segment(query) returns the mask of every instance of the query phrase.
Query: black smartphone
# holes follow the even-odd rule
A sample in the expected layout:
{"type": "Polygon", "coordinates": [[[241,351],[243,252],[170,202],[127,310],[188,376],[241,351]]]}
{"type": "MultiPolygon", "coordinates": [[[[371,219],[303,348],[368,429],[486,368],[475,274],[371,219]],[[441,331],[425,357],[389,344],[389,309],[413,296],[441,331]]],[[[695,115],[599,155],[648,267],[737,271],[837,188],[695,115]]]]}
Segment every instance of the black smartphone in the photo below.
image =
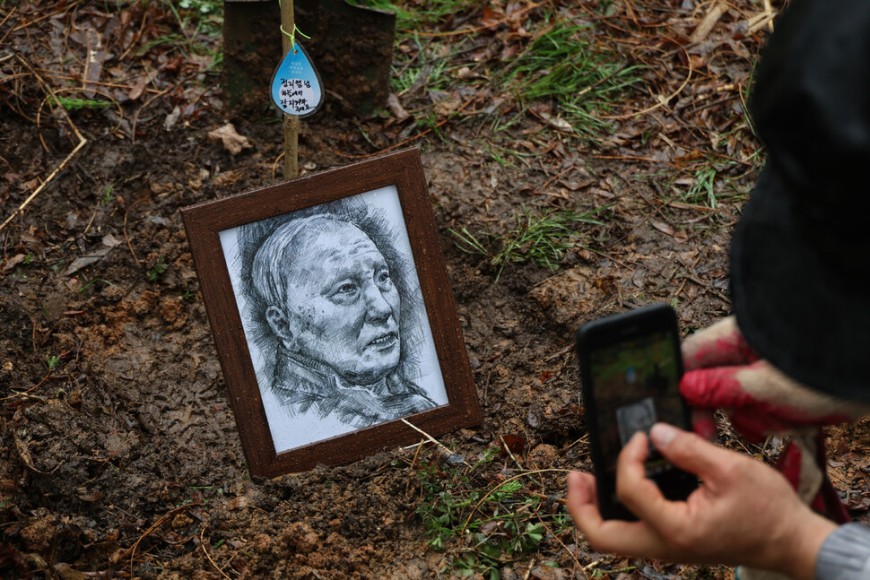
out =
{"type": "MultiPolygon", "coordinates": [[[[690,412],[679,392],[679,383],[683,373],[683,367],[676,313],[669,304],[656,304],[593,321],[581,326],[576,333],[576,345],[580,366],[582,392],[593,465],[596,477],[599,507],[604,519],[636,520],[636,518],[616,497],[616,465],[619,452],[637,431],[648,432],[655,422],[664,422],[690,430],[690,412]]],[[[698,485],[697,477],[674,467],[650,445],[650,454],[646,462],[646,476],[656,482],[665,497],[672,500],[685,499],[698,485]]]]}

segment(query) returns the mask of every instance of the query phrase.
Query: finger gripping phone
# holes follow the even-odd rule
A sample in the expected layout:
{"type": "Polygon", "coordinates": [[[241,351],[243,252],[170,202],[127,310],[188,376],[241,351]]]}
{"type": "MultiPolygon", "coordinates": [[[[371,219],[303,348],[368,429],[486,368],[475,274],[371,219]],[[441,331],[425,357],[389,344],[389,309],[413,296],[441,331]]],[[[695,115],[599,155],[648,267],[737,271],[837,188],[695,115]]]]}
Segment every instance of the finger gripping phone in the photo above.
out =
{"type": "MultiPolygon", "coordinates": [[[[637,431],[648,432],[655,422],[665,422],[690,430],[690,411],[678,391],[683,369],[676,313],[668,304],[657,304],[593,321],[580,327],[576,334],[576,345],[580,368],[583,401],[593,464],[596,476],[599,509],[604,519],[636,520],[635,516],[616,497],[616,469],[618,453],[637,431]]],[[[676,500],[686,499],[698,485],[697,477],[672,466],[652,445],[645,465],[647,477],[657,484],[666,498],[676,500]]]]}

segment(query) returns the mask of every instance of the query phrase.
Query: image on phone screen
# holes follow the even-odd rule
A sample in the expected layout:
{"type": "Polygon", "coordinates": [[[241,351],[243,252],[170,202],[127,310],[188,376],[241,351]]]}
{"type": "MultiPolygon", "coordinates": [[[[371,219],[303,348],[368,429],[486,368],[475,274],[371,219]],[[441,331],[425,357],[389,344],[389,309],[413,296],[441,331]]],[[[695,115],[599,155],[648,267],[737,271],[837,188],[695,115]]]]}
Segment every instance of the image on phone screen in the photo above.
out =
{"type": "MultiPolygon", "coordinates": [[[[670,332],[662,331],[637,337],[615,344],[595,349],[589,353],[589,363],[596,408],[601,449],[606,462],[605,469],[615,474],[617,456],[624,445],[639,431],[648,432],[655,422],[661,421],[682,426],[684,422],[684,409],[679,395],[680,363],[674,348],[674,338],[670,332]]],[[[670,465],[652,448],[646,463],[648,477],[653,476],[667,469],[670,465]]]]}
{"type": "Polygon", "coordinates": [[[635,433],[639,431],[648,432],[656,420],[655,403],[653,397],[646,397],[640,401],[623,406],[616,409],[617,421],[621,444],[624,447],[635,433]]]}

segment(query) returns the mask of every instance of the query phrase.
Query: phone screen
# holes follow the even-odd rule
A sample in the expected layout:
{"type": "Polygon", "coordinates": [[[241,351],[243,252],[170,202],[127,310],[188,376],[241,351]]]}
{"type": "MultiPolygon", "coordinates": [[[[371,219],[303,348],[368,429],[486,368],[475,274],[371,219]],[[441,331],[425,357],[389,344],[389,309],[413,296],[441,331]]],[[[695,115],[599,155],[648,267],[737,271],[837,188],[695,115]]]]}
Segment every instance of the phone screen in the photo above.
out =
{"type": "MultiPolygon", "coordinates": [[[[601,449],[605,463],[604,468],[615,474],[617,456],[622,448],[637,431],[648,432],[654,423],[660,421],[682,426],[684,422],[684,409],[679,394],[680,362],[674,348],[674,338],[670,332],[664,331],[630,339],[624,342],[591,351],[589,355],[590,376],[595,399],[601,449]]],[[[670,467],[659,454],[653,451],[647,461],[647,475],[652,477],[670,467]]]]}
{"type": "MultiPolygon", "coordinates": [[[[577,335],[587,425],[589,429],[591,450],[598,486],[599,505],[604,518],[634,519],[633,515],[619,502],[615,492],[618,454],[637,431],[649,432],[655,422],[665,422],[686,429],[690,424],[687,408],[679,392],[679,384],[683,372],[676,314],[668,304],[658,304],[592,321],[579,329],[577,335]]],[[[685,499],[697,486],[697,478],[671,465],[651,444],[650,451],[645,463],[646,475],[656,483],[668,499],[685,499]]]]}

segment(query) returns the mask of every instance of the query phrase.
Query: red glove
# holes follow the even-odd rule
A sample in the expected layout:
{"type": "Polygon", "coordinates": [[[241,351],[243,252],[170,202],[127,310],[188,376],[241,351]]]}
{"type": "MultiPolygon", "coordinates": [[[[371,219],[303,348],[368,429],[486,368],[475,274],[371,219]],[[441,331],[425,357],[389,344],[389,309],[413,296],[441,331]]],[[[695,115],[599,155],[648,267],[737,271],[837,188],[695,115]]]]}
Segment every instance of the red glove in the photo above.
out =
{"type": "Polygon", "coordinates": [[[733,317],[728,317],[686,339],[682,347],[686,372],[681,382],[681,391],[690,406],[705,413],[695,413],[695,429],[700,435],[710,437],[716,432],[711,412],[719,407],[726,411],[735,429],[750,442],[759,443],[774,434],[792,437],[780,456],[777,467],[789,481],[804,501],[822,514],[837,522],[849,521],[849,517],[827,476],[825,464],[823,426],[850,422],[869,413],[870,408],[825,396],[796,383],[753,353],[740,332],[733,317]]]}

